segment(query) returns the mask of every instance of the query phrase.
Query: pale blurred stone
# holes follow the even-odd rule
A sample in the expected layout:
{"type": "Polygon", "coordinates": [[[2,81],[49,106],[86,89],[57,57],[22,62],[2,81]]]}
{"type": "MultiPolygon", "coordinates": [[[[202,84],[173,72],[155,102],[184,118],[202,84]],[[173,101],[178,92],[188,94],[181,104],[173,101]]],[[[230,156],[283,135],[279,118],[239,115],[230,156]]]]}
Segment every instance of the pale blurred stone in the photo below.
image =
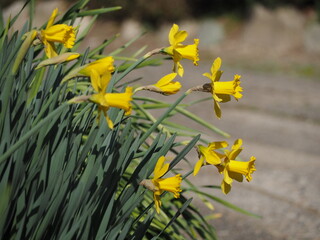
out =
{"type": "Polygon", "coordinates": [[[136,37],[144,31],[142,26],[141,23],[133,19],[128,19],[123,22],[121,27],[120,34],[121,38],[125,40],[126,41],[131,40],[131,39],[136,37]]]}

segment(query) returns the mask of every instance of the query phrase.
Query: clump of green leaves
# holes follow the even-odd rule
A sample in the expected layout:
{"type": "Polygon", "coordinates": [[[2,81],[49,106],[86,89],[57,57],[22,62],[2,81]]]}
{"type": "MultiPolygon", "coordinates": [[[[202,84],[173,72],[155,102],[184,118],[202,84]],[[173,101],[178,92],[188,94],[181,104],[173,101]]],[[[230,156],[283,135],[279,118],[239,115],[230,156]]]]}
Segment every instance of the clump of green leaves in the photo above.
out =
{"type": "MultiPolygon", "coordinates": [[[[87,93],[90,83],[83,76],[65,80],[66,76],[73,76],[73,71],[89,61],[103,57],[102,52],[117,36],[112,37],[93,50],[87,49],[75,63],[65,63],[54,65],[49,61],[43,62],[43,46],[32,46],[35,35],[32,26],[34,1],[27,1],[30,5],[30,20],[20,30],[10,34],[11,27],[20,14],[0,25],[0,110],[0,239],[7,239],[184,239],[184,235],[192,239],[216,239],[215,231],[195,207],[190,204],[192,199],[187,199],[182,192],[180,199],[172,199],[165,195],[166,201],[159,216],[154,212],[152,193],[138,184],[144,179],[149,178],[159,157],[171,152],[175,156],[170,166],[171,171],[182,160],[186,160],[185,156],[195,145],[201,139],[198,131],[169,121],[170,116],[178,113],[182,114],[220,134],[228,135],[190,112],[179,102],[187,95],[182,95],[173,105],[150,98],[136,98],[134,106],[135,117],[127,117],[121,109],[113,108],[109,110],[108,115],[115,125],[114,129],[110,129],[104,118],[96,120],[96,107],[92,104],[70,104],[69,100],[79,95],[87,93]],[[148,109],[167,109],[160,118],[156,119],[148,112],[148,109]],[[191,139],[186,143],[176,139],[177,136],[187,136],[191,139]]],[[[160,59],[147,60],[138,57],[143,50],[139,50],[131,57],[118,56],[137,39],[133,39],[121,48],[113,51],[111,55],[116,59],[120,60],[109,85],[109,90],[120,91],[127,83],[119,83],[124,77],[136,68],[160,64],[160,59]]],[[[75,51],[90,29],[99,14],[121,9],[117,7],[90,10],[86,9],[87,0],[81,0],[76,3],[63,15],[58,23],[73,24],[75,19],[93,15],[92,21],[76,42],[72,50],[75,51]]],[[[204,193],[187,181],[191,191],[211,199],[222,202],[217,198],[204,193]]]]}

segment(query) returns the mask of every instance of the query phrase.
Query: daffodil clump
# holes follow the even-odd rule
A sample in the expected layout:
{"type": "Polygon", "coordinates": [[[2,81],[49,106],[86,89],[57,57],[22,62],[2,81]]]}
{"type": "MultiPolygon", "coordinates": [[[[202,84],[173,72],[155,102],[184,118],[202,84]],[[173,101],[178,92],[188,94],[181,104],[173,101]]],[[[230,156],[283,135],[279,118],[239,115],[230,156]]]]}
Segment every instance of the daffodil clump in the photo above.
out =
{"type": "Polygon", "coordinates": [[[252,179],[251,174],[256,171],[255,164],[256,157],[252,156],[248,162],[237,161],[236,159],[242,150],[242,139],[237,139],[230,150],[223,150],[222,153],[215,151],[215,150],[227,147],[227,142],[215,142],[211,143],[206,147],[200,145],[198,146],[200,159],[199,159],[194,168],[194,176],[197,175],[201,167],[207,165],[213,165],[218,168],[219,173],[224,175],[221,185],[222,193],[226,194],[230,192],[233,180],[241,182],[243,181],[243,175],[249,183],[252,179]]]}
{"type": "MultiPolygon", "coordinates": [[[[245,179],[250,183],[255,167],[255,156],[244,162],[239,160],[238,156],[242,150],[242,139],[236,140],[230,150],[226,149],[229,144],[225,141],[214,141],[205,146],[196,144],[200,139],[204,142],[210,142],[193,133],[200,132],[180,123],[176,124],[169,119],[175,114],[180,113],[213,130],[212,125],[185,109],[199,100],[190,104],[179,104],[190,94],[199,91],[209,93],[212,99],[207,105],[213,104],[210,114],[221,120],[222,114],[220,104],[230,102],[232,97],[237,101],[242,98],[241,76],[237,74],[228,81],[220,81],[224,71],[220,70],[223,61],[218,57],[214,59],[210,71],[199,75],[199,79],[188,79],[188,69],[183,69],[182,60],[192,60],[195,66],[201,64],[198,47],[200,40],[195,38],[192,45],[183,44],[189,34],[174,23],[168,34],[169,46],[152,50],[138,59],[118,57],[114,52],[104,55],[101,47],[78,54],[76,41],[77,27],[57,22],[58,9],[54,9],[44,29],[29,29],[25,35],[10,74],[17,78],[26,75],[31,82],[20,86],[27,86],[26,100],[22,104],[34,104],[39,111],[39,103],[48,99],[42,110],[35,113],[36,118],[25,123],[40,128],[32,131],[23,130],[23,140],[8,141],[16,144],[0,155],[0,166],[17,150],[16,143],[27,142],[29,136],[40,133],[34,147],[24,147],[29,151],[40,152],[39,156],[45,156],[59,147],[59,137],[50,141],[50,148],[43,153],[40,149],[42,145],[37,142],[49,138],[51,133],[62,133],[71,137],[62,144],[80,144],[74,148],[68,145],[50,158],[49,162],[40,166],[68,166],[68,171],[74,167],[76,171],[65,174],[62,170],[53,170],[59,173],[58,184],[69,183],[64,189],[71,189],[78,184],[82,185],[71,198],[67,192],[63,197],[72,202],[87,201],[88,205],[83,212],[91,216],[80,222],[94,222],[97,215],[103,219],[101,226],[91,228],[98,233],[91,238],[102,239],[122,234],[129,225],[124,224],[117,228],[112,225],[132,216],[137,218],[129,224],[136,227],[141,221],[146,222],[165,213],[177,218],[166,205],[178,207],[183,212],[190,202],[184,200],[184,192],[194,188],[184,187],[191,183],[183,180],[192,174],[199,177],[202,167],[207,166],[216,169],[223,177],[220,190],[226,195],[230,192],[234,180],[241,182],[245,179]],[[153,81],[152,76],[145,76],[153,83],[142,85],[130,80],[124,83],[118,83],[132,71],[148,61],[156,54],[170,56],[169,60],[173,62],[173,68],[165,72],[158,81],[153,81]],[[181,170],[174,168],[194,146],[198,154],[197,163],[183,176],[181,170]],[[141,97],[146,91],[169,96],[183,92],[177,100],[166,103],[145,97],[141,97]],[[157,109],[166,108],[165,114],[155,118],[147,109],[157,109]],[[75,159],[54,165],[56,158],[72,155],[75,159]],[[57,82],[43,84],[47,75],[55,75],[57,82]],[[192,136],[192,140],[174,143],[175,136],[184,137],[192,136]],[[170,163],[166,162],[166,154],[170,151],[177,156],[170,163]],[[32,58],[33,54],[42,55],[24,67],[23,62],[32,58]],[[191,88],[183,90],[183,82],[192,80],[191,88]],[[104,225],[109,219],[103,212],[110,214],[110,228],[107,232],[103,232],[108,226],[104,225]],[[42,126],[58,124],[54,129],[39,130],[42,126]],[[82,126],[80,135],[72,136],[78,126],[82,126]],[[20,73],[31,66],[34,73],[20,73]],[[45,122],[40,122],[41,115],[49,115],[45,122]],[[203,76],[211,81],[198,84],[203,76]],[[64,125],[65,116],[70,116],[70,120],[64,125]],[[66,180],[67,176],[75,178],[70,183],[66,180]],[[153,215],[145,215],[151,207],[153,215]],[[66,112],[61,113],[69,107],[73,113],[66,112]],[[180,152],[174,147],[186,147],[180,152]],[[166,201],[164,195],[170,197],[173,201],[166,201]],[[100,182],[100,187],[89,185],[100,182]],[[107,207],[103,206],[104,201],[111,204],[107,207]],[[113,192],[106,194],[102,193],[111,189],[113,192]],[[179,205],[174,201],[181,201],[184,205],[179,205]],[[84,194],[90,192],[92,199],[84,194]],[[36,50],[28,53],[33,46],[36,50]],[[51,112],[56,105],[60,107],[51,112]],[[110,188],[104,189],[103,183],[110,188]],[[94,134],[101,134],[96,139],[94,134]],[[126,63],[120,63],[124,58],[126,63]],[[49,99],[50,94],[56,94],[49,99]],[[95,201],[101,201],[94,206],[95,201]],[[58,94],[53,91],[59,89],[58,94]],[[191,133],[185,133],[191,129],[191,133]]],[[[43,178],[37,182],[34,188],[39,189],[53,179],[45,175],[50,173],[49,167],[37,174],[43,178]]],[[[141,228],[135,235],[128,233],[129,238],[140,239],[140,235],[145,229],[141,228]]],[[[33,229],[36,235],[38,231],[56,226],[54,222],[47,226],[33,229]]],[[[47,196],[39,201],[41,210],[51,212],[42,205],[47,196]]],[[[68,215],[77,216],[82,213],[78,209],[68,215]]],[[[84,11],[81,16],[86,14],[91,16],[94,12],[84,11]]],[[[43,239],[30,234],[30,239],[43,239]]],[[[6,119],[17,119],[17,115],[6,119]]],[[[65,203],[54,203],[61,207],[65,203]]],[[[74,20],[72,14],[67,20],[74,20]]],[[[166,224],[171,222],[165,217],[166,224]]],[[[63,221],[56,224],[63,226],[63,221]]],[[[204,101],[201,106],[207,107],[204,101]]],[[[80,235],[72,237],[76,240],[80,235]]],[[[78,221],[74,218],[72,224],[78,221]]],[[[69,223],[68,228],[73,226],[69,223]]]]}

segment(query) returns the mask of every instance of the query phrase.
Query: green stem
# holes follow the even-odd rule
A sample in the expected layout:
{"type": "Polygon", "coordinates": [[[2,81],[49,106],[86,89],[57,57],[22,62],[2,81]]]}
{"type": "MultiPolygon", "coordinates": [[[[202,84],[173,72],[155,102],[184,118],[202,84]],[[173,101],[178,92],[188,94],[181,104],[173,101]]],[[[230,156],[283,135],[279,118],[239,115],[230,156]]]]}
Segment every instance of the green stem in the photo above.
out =
{"type": "Polygon", "coordinates": [[[34,134],[38,132],[44,125],[54,117],[58,115],[62,110],[68,106],[70,106],[66,103],[64,104],[63,104],[53,111],[45,118],[41,121],[34,127],[30,130],[23,136],[14,144],[1,156],[0,157],[0,165],[12,154],[25,142],[34,134]]]}

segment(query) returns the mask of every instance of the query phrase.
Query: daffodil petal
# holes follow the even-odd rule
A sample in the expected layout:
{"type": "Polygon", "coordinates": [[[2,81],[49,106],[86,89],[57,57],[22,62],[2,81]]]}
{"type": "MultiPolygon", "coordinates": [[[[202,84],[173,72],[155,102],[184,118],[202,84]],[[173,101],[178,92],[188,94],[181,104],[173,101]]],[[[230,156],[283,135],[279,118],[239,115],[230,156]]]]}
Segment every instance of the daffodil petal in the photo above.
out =
{"type": "Polygon", "coordinates": [[[212,75],[209,73],[205,73],[202,75],[210,79],[211,80],[212,79],[212,75]]]}
{"type": "Polygon", "coordinates": [[[160,196],[156,194],[154,194],[154,199],[156,211],[159,215],[160,211],[160,208],[162,204],[161,201],[160,196]]]}
{"type": "Polygon", "coordinates": [[[210,151],[210,155],[209,153],[206,157],[206,161],[210,164],[213,165],[217,165],[221,163],[221,159],[220,158],[214,151],[210,151]]]}
{"type": "Polygon", "coordinates": [[[179,30],[179,26],[177,24],[173,24],[172,28],[170,29],[169,36],[169,42],[171,46],[175,45],[175,36],[176,34],[179,30]]]}
{"type": "Polygon", "coordinates": [[[243,180],[243,175],[241,173],[233,172],[229,172],[229,176],[233,179],[239,182],[242,182],[243,180]]]}
{"type": "Polygon", "coordinates": [[[100,89],[101,91],[100,86],[100,77],[97,71],[93,69],[92,68],[90,75],[91,84],[93,88],[96,92],[101,92],[100,89]]]}
{"type": "Polygon", "coordinates": [[[233,143],[232,149],[237,149],[241,148],[243,140],[242,142],[242,139],[237,139],[236,141],[235,139],[234,145],[233,143]]]}
{"type": "Polygon", "coordinates": [[[218,118],[220,119],[221,117],[221,109],[219,104],[215,101],[214,102],[214,110],[217,117],[218,118]]]}
{"type": "Polygon", "coordinates": [[[174,45],[176,45],[182,42],[187,38],[188,34],[186,31],[178,31],[175,35],[174,37],[175,43],[174,45]]]}
{"type": "Polygon", "coordinates": [[[221,186],[222,191],[224,194],[228,194],[229,193],[231,189],[231,185],[227,183],[224,181],[222,181],[221,186]]]}
{"type": "Polygon", "coordinates": [[[219,141],[217,142],[213,142],[208,145],[209,148],[213,150],[213,149],[217,149],[224,148],[228,146],[228,143],[225,141],[219,141]]]}
{"type": "Polygon", "coordinates": [[[204,157],[202,156],[197,162],[194,167],[193,175],[196,176],[198,173],[200,169],[203,165],[204,161],[204,157]]]}
{"type": "Polygon", "coordinates": [[[55,8],[52,13],[48,21],[46,28],[47,29],[52,26],[58,13],[58,8],[55,8]]]}
{"type": "Polygon", "coordinates": [[[57,53],[53,42],[49,42],[45,41],[44,43],[46,56],[49,58],[55,57],[59,55],[57,53]]]}
{"type": "Polygon", "coordinates": [[[158,160],[155,167],[154,172],[154,179],[158,179],[164,175],[168,170],[169,168],[169,163],[164,164],[165,160],[165,157],[163,156],[161,156],[158,160]]]}
{"type": "Polygon", "coordinates": [[[222,62],[221,58],[219,57],[217,57],[214,61],[211,68],[211,74],[214,75],[217,73],[221,66],[222,62]]]}
{"type": "Polygon", "coordinates": [[[167,85],[168,84],[177,76],[177,73],[172,73],[168,74],[161,78],[155,85],[160,87],[163,86],[167,85]]]}

